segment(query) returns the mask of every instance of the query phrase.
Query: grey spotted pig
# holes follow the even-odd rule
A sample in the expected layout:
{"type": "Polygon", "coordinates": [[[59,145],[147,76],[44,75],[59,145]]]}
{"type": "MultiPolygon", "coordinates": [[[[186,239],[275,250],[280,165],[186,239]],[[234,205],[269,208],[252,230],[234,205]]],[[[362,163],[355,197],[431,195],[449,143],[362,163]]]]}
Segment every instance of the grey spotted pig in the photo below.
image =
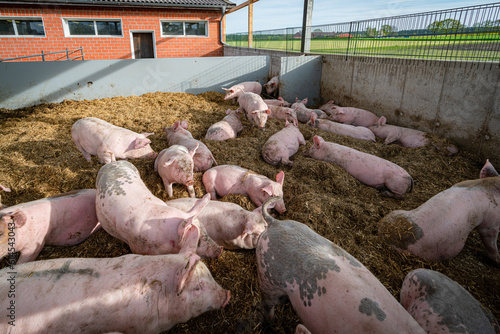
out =
{"type": "MultiPolygon", "coordinates": [[[[384,333],[425,333],[419,325],[375,276],[364,266],[347,252],[313,231],[307,225],[291,220],[280,221],[267,214],[267,206],[279,198],[273,197],[264,203],[262,211],[269,227],[260,235],[256,249],[258,277],[262,294],[265,320],[270,321],[274,316],[274,308],[282,296],[288,296],[294,309],[306,328],[312,333],[384,333]]],[[[300,327],[296,331],[304,333],[304,328],[300,327]]]]}

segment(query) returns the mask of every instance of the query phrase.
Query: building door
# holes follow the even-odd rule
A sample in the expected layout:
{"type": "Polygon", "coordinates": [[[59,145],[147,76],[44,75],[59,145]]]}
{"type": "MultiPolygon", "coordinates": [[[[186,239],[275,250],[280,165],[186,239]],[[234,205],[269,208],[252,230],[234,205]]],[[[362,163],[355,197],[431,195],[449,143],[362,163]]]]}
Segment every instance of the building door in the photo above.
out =
{"type": "Polygon", "coordinates": [[[134,53],[135,59],[150,58],[154,58],[153,38],[153,34],[148,32],[144,33],[132,33],[133,37],[133,41],[134,53]]]}

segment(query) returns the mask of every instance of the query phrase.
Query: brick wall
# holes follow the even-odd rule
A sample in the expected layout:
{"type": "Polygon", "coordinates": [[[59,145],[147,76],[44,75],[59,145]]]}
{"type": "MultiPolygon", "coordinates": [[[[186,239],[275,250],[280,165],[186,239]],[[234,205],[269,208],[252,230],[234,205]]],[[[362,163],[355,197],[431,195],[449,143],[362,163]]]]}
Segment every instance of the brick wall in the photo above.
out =
{"type": "MultiPolygon", "coordinates": [[[[194,10],[125,8],[75,7],[36,6],[32,7],[24,6],[3,6],[0,10],[0,17],[42,17],[45,31],[45,37],[0,37],[0,59],[10,58],[58,51],[83,47],[85,59],[132,59],[132,45],[130,31],[154,31],[154,41],[157,58],[186,57],[223,56],[223,49],[220,40],[220,28],[221,10],[194,10]],[[123,37],[64,37],[63,18],[79,18],[79,17],[88,19],[111,18],[121,19],[122,25],[123,37]],[[160,23],[162,19],[185,20],[208,20],[208,37],[187,37],[183,36],[175,37],[162,37],[160,23]]],[[[55,60],[62,57],[66,58],[66,54],[60,55],[47,56],[45,60],[55,60]]],[[[29,61],[40,61],[41,57],[25,59],[29,61]]]]}

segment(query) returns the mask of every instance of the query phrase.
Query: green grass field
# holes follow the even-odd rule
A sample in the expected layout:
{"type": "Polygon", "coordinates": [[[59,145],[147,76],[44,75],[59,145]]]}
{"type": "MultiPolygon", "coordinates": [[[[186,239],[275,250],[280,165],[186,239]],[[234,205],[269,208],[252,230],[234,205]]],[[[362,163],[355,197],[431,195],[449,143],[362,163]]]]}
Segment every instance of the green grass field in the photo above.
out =
{"type": "MultiPolygon", "coordinates": [[[[432,59],[469,60],[492,61],[500,61],[500,35],[496,34],[468,35],[419,36],[404,38],[359,38],[311,39],[310,52],[315,53],[357,55],[384,56],[432,59]]],[[[254,37],[253,48],[257,48],[288,51],[300,51],[301,39],[263,40],[258,35],[254,37]]],[[[228,45],[247,47],[248,43],[245,36],[245,40],[239,41],[228,41],[228,45]]]]}

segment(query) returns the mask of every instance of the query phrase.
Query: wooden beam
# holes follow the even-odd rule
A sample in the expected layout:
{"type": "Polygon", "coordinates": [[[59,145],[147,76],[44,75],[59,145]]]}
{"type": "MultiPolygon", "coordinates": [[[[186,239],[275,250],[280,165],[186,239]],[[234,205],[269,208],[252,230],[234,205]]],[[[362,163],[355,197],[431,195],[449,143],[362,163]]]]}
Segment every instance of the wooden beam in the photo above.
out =
{"type": "Polygon", "coordinates": [[[252,48],[253,44],[253,0],[249,0],[248,9],[248,48],[252,48]]]}
{"type": "Polygon", "coordinates": [[[226,15],[227,14],[234,12],[247,6],[260,0],[249,0],[245,2],[230,9],[226,11],[226,15]]]}

